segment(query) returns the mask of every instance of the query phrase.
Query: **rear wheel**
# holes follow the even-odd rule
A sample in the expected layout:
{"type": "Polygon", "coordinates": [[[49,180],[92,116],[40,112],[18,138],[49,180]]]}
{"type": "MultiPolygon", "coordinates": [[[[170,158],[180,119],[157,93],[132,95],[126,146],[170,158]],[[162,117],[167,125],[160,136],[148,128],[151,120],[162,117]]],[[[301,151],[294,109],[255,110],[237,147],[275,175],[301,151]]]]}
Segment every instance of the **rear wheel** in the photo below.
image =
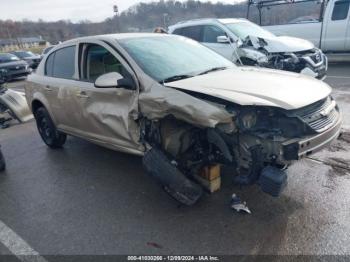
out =
{"type": "Polygon", "coordinates": [[[51,148],[59,148],[63,146],[66,140],[66,134],[63,133],[58,131],[55,126],[48,112],[45,107],[40,107],[34,113],[39,133],[42,139],[45,143],[47,145],[51,148]]]}

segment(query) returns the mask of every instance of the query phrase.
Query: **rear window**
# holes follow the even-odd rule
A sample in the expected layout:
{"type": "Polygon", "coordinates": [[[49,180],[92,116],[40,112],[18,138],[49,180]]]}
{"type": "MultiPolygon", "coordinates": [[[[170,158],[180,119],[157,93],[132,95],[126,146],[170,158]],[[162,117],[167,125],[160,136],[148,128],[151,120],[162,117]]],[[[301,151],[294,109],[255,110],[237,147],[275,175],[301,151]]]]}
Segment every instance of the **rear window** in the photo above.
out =
{"type": "Polygon", "coordinates": [[[46,61],[45,70],[45,75],[49,76],[53,76],[53,65],[55,53],[52,53],[48,58],[46,61]]]}
{"type": "Polygon", "coordinates": [[[50,55],[46,61],[45,70],[45,74],[48,76],[67,79],[72,79],[74,74],[75,74],[75,46],[70,46],[72,47],[66,47],[58,50],[50,55]]]}
{"type": "Polygon", "coordinates": [[[343,20],[347,18],[350,4],[350,1],[348,0],[342,0],[335,2],[335,3],[332,15],[332,19],[333,21],[338,20],[343,20]]]}

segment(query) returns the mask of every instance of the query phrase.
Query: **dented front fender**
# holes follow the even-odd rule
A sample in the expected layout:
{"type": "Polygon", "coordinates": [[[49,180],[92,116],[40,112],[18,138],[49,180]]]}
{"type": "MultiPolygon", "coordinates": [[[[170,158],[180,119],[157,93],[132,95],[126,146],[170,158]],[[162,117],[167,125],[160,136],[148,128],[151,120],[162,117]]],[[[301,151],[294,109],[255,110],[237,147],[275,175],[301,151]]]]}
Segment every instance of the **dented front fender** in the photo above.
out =
{"type": "Polygon", "coordinates": [[[171,115],[178,119],[200,127],[210,127],[214,128],[218,124],[232,123],[232,119],[233,115],[227,112],[224,108],[197,98],[178,90],[160,85],[161,84],[155,84],[150,88],[140,93],[139,100],[139,108],[142,115],[151,120],[161,119],[167,116],[171,115]]]}

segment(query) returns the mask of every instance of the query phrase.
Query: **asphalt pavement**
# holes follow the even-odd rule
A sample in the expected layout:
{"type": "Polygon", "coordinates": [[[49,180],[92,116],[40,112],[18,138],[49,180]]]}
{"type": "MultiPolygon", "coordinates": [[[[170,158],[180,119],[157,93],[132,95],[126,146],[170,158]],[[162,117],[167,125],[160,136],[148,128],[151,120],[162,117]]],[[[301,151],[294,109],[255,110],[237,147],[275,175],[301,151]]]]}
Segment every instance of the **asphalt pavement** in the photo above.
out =
{"type": "MultiPolygon", "coordinates": [[[[280,198],[274,198],[264,194],[257,186],[240,188],[232,184],[231,174],[224,170],[222,190],[211,195],[206,195],[194,207],[183,207],[172,199],[143,171],[141,158],[106,149],[77,138],[69,137],[63,149],[51,150],[41,141],[34,122],[18,125],[0,131],[0,142],[7,161],[7,171],[0,175],[0,254],[11,254],[19,250],[24,254],[35,252],[50,262],[48,255],[67,255],[160,254],[263,255],[350,255],[350,107],[350,64],[333,64],[329,71],[329,76],[326,81],[334,87],[333,95],[337,100],[344,114],[344,136],[330,148],[321,152],[310,159],[298,162],[288,170],[289,184],[280,198]],[[231,193],[237,193],[245,200],[252,211],[251,215],[238,214],[229,208],[231,193]]],[[[23,91],[23,81],[11,82],[8,87],[23,91]]]]}

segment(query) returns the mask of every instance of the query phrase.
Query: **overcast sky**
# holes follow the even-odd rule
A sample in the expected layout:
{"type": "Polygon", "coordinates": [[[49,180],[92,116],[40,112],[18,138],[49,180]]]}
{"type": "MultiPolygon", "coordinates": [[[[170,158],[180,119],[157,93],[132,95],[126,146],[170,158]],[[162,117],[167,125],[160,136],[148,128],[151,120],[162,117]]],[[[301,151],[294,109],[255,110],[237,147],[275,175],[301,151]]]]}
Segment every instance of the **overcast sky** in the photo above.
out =
{"type": "MultiPolygon", "coordinates": [[[[84,20],[99,21],[103,21],[105,18],[113,16],[113,5],[117,4],[120,11],[122,11],[139,2],[151,2],[151,0],[142,0],[144,1],[136,0],[0,0],[0,19],[4,20],[5,19],[20,20],[27,19],[36,21],[40,18],[47,21],[55,21],[63,19],[67,20],[68,19],[74,22],[84,20]]],[[[221,0],[221,2],[235,2],[231,0],[221,0]]],[[[215,0],[211,2],[216,2],[215,0]]]]}

